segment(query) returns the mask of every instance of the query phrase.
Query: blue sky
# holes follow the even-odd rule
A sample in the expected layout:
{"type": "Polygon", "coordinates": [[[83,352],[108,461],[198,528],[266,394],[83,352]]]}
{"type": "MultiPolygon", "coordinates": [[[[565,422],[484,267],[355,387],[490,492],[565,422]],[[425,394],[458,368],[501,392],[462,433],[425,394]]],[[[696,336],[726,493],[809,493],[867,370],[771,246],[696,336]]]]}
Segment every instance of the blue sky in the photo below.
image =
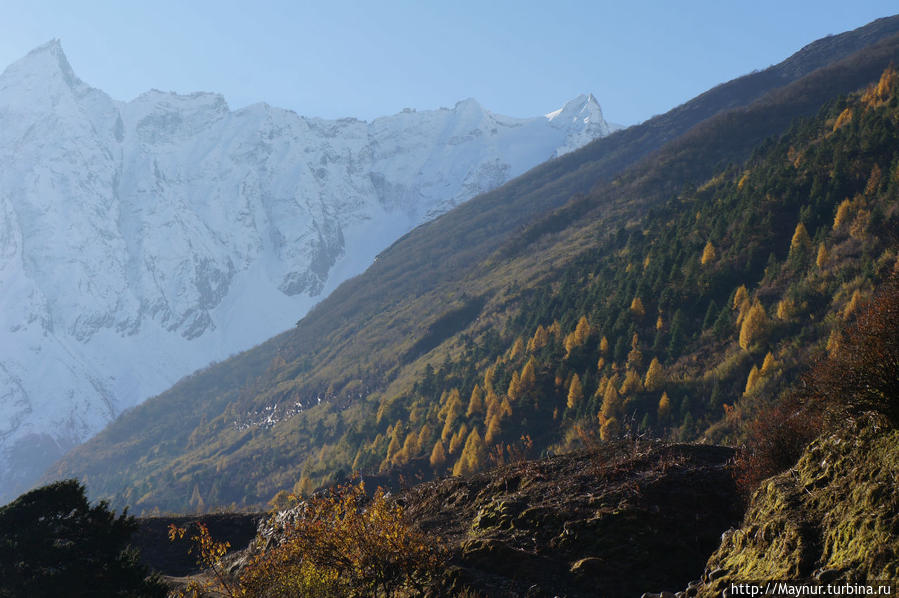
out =
{"type": "Polygon", "coordinates": [[[492,111],[514,116],[531,116],[551,111],[581,93],[594,92],[610,121],[629,125],[663,112],[721,82],[775,64],[814,39],[860,26],[876,18],[899,12],[895,1],[678,1],[466,1],[256,1],[155,0],[151,2],[0,0],[0,66],[4,67],[51,38],[60,38],[72,66],[83,80],[125,101],[151,88],[180,92],[211,91],[223,93],[233,109],[261,101],[311,116],[372,118],[409,108],[434,109],[471,96],[492,111]]]}

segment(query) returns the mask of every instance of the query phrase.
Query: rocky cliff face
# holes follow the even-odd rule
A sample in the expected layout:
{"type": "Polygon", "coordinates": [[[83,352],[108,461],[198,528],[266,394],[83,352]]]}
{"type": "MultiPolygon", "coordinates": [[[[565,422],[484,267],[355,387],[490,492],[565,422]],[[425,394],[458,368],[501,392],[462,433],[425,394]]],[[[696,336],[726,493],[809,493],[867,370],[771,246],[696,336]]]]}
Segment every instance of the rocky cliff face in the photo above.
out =
{"type": "Polygon", "coordinates": [[[343,280],[362,271],[384,247],[415,226],[551,158],[610,131],[593,96],[581,96],[549,115],[522,120],[490,113],[473,100],[464,100],[451,109],[403,113],[370,121],[309,119],[262,103],[232,112],[221,96],[207,93],[184,95],[151,91],[125,104],[77,79],[58,42],[49,42],[0,74],[0,368],[0,492],[8,496],[27,485],[60,452],[94,433],[117,414],[200,367],[251,346],[287,328],[343,280]]]}
{"type": "Polygon", "coordinates": [[[819,584],[838,584],[899,579],[899,491],[895,482],[899,468],[899,431],[868,424],[820,438],[811,444],[795,466],[788,471],[765,481],[754,494],[742,524],[726,532],[719,547],[710,558],[702,578],[691,584],[684,596],[719,597],[733,585],[753,580],[805,580],[819,584]]]}

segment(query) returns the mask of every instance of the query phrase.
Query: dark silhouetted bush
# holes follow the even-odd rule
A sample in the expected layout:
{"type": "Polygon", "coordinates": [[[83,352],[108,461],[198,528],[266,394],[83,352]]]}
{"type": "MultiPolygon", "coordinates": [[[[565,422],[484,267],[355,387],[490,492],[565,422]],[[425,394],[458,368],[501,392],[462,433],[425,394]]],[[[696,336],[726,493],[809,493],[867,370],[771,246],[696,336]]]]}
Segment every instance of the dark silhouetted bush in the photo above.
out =
{"type": "Polygon", "coordinates": [[[138,560],[136,552],[127,545],[138,526],[135,520],[124,512],[117,517],[104,501],[92,507],[86,499],[84,486],[75,480],[65,480],[30,491],[0,509],[0,597],[30,598],[53,597],[164,597],[167,589],[156,577],[148,577],[148,571],[138,560]]]}

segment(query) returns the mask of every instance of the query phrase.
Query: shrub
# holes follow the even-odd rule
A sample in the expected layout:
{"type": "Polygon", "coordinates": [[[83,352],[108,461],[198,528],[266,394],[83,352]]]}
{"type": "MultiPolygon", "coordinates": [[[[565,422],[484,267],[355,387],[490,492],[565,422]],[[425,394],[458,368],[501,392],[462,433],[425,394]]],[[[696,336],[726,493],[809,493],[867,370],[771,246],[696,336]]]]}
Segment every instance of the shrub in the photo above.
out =
{"type": "Polygon", "coordinates": [[[899,425],[899,278],[895,277],[884,285],[858,313],[856,321],[845,330],[829,355],[815,366],[805,380],[810,392],[824,400],[832,412],[847,412],[851,415],[873,412],[885,416],[892,425],[899,425]]]}
{"type": "Polygon", "coordinates": [[[138,561],[137,552],[129,547],[129,540],[138,527],[136,521],[125,512],[118,516],[104,502],[91,506],[86,498],[84,486],[76,480],[65,480],[32,490],[0,509],[0,597],[106,596],[161,597],[166,596],[166,587],[155,577],[148,577],[149,571],[138,561]]]}
{"type": "Polygon", "coordinates": [[[748,427],[746,444],[738,455],[735,465],[735,476],[739,488],[747,495],[763,480],[784,471],[794,465],[808,444],[821,434],[824,422],[822,406],[819,402],[806,400],[798,393],[794,393],[775,404],[761,409],[748,427]]]}
{"type": "Polygon", "coordinates": [[[402,507],[392,500],[380,487],[367,502],[363,482],[358,482],[336,487],[327,494],[311,498],[303,504],[293,522],[286,524],[284,542],[256,556],[241,575],[241,587],[247,596],[258,597],[281,596],[370,596],[378,594],[392,596],[402,589],[411,589],[418,593],[423,593],[441,560],[441,550],[434,545],[433,539],[418,531],[405,521],[402,507]]]}

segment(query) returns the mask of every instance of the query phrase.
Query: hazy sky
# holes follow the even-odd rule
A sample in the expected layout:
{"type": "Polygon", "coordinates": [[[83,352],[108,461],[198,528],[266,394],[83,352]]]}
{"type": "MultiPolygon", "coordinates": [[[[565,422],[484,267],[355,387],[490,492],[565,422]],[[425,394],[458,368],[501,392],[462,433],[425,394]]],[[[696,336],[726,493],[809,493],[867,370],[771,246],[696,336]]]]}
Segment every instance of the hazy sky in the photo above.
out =
{"type": "Polygon", "coordinates": [[[815,39],[850,29],[899,10],[895,1],[816,0],[614,1],[402,1],[396,0],[304,2],[300,1],[80,1],[0,0],[0,69],[52,38],[59,38],[76,73],[88,83],[126,101],[151,88],[177,92],[210,91],[223,93],[233,109],[262,101],[310,116],[372,118],[409,108],[434,109],[471,96],[492,111],[513,116],[532,116],[553,110],[580,93],[594,92],[610,121],[630,125],[662,112],[721,82],[776,63],[815,39]]]}

